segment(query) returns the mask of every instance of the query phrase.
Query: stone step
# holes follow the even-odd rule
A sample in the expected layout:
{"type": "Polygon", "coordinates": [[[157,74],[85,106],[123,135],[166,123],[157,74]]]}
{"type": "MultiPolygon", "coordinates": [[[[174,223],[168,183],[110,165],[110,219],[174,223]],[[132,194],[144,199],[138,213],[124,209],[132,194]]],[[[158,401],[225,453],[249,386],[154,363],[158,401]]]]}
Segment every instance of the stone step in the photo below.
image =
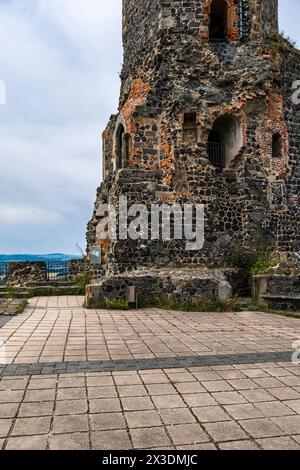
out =
{"type": "Polygon", "coordinates": [[[52,286],[47,285],[45,286],[41,286],[22,288],[13,288],[9,289],[6,285],[6,289],[1,289],[0,294],[0,298],[6,298],[13,295],[14,298],[26,298],[36,296],[54,296],[75,295],[79,295],[79,288],[77,285],[63,286],[52,286]]]}

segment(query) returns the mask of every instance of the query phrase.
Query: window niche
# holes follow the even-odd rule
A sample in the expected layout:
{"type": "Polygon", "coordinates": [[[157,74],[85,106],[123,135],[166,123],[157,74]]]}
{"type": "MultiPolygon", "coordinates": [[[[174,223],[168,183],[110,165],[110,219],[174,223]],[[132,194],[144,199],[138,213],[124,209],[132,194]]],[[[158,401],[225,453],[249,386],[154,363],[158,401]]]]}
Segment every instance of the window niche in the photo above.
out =
{"type": "Polygon", "coordinates": [[[116,169],[119,170],[127,166],[127,162],[129,157],[130,151],[131,141],[130,134],[126,133],[123,124],[119,124],[116,135],[116,169]]]}
{"type": "Polygon", "coordinates": [[[226,0],[213,0],[210,7],[210,15],[209,36],[210,42],[228,42],[228,5],[226,0]]]}
{"type": "Polygon", "coordinates": [[[184,143],[193,144],[197,143],[198,139],[197,122],[197,114],[194,112],[190,113],[185,113],[184,115],[183,130],[183,141],[184,143]]]}
{"type": "Polygon", "coordinates": [[[216,120],[213,127],[208,136],[207,149],[209,161],[217,168],[226,169],[232,168],[235,158],[238,154],[243,146],[243,138],[240,120],[233,116],[227,115],[221,117],[216,120]]]}
{"type": "Polygon", "coordinates": [[[282,138],[280,134],[281,133],[275,133],[272,137],[272,156],[274,159],[278,159],[282,158],[282,138]]]}

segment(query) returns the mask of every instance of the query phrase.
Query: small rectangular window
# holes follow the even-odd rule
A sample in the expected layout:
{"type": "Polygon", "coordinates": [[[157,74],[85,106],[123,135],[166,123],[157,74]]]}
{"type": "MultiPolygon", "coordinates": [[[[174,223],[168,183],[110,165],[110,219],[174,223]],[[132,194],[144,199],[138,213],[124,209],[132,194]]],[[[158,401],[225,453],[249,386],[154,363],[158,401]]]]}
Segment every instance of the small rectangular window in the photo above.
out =
{"type": "Polygon", "coordinates": [[[183,142],[188,143],[192,144],[197,143],[197,117],[196,113],[186,113],[184,114],[183,135],[183,142]]]}

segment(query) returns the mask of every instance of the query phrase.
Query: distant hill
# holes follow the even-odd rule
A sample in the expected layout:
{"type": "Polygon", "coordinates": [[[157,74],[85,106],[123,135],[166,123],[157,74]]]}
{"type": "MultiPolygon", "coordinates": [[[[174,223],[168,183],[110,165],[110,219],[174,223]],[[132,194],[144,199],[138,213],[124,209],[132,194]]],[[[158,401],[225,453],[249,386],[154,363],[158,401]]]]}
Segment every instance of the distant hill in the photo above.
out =
{"type": "Polygon", "coordinates": [[[30,254],[21,254],[1,255],[0,253],[0,262],[16,262],[37,261],[67,261],[75,259],[79,259],[82,258],[78,255],[70,255],[58,253],[53,253],[49,254],[38,255],[30,254]]]}

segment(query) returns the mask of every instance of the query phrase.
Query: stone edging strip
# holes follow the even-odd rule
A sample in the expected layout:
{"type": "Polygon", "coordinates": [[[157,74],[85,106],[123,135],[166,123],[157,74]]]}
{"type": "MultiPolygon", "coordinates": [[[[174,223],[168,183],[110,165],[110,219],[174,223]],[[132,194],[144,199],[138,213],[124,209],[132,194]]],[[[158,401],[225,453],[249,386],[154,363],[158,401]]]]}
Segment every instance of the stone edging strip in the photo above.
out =
{"type": "Polygon", "coordinates": [[[201,366],[214,366],[265,363],[291,362],[293,352],[289,351],[281,352],[265,352],[230,355],[219,355],[180,357],[175,357],[135,359],[108,361],[91,361],[43,363],[27,363],[0,365],[0,377],[15,376],[40,375],[85,373],[102,372],[110,372],[127,371],[182,368],[201,366]]]}

